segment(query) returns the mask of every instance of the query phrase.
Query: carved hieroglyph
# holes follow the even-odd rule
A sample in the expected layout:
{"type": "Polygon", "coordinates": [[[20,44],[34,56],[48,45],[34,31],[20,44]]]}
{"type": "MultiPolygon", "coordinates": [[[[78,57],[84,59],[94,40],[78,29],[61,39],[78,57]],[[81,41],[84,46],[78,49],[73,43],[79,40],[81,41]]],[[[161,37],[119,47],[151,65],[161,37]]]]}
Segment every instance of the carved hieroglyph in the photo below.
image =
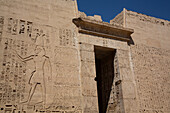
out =
{"type": "MultiPolygon", "coordinates": [[[[62,73],[57,72],[58,68],[62,67],[61,64],[64,66],[63,60],[60,57],[60,55],[64,55],[62,49],[68,47],[75,52],[77,51],[75,49],[76,43],[74,30],[68,29],[58,28],[52,28],[45,26],[39,25],[30,21],[13,18],[10,17],[8,18],[1,16],[0,19],[0,34],[2,57],[1,65],[0,82],[0,113],[19,113],[48,112],[52,112],[50,111],[59,112],[72,111],[76,112],[80,112],[79,107],[77,103],[72,104],[63,105],[61,97],[65,97],[65,91],[62,96],[60,90],[60,96],[56,94],[55,89],[57,86],[57,90],[61,84],[62,85],[56,77],[61,77],[62,73]],[[57,43],[54,47],[50,45],[55,37],[58,40],[53,43],[57,43]],[[1,36],[4,32],[4,37],[1,36]],[[58,74],[54,74],[55,71],[58,74]],[[61,98],[55,98],[59,96],[61,98]]],[[[80,96],[79,90],[75,89],[67,90],[76,92],[75,96],[80,96]]],[[[79,87],[79,83],[73,83],[71,84],[66,84],[69,86],[79,87]]],[[[73,66],[76,70],[77,63],[73,62],[72,64],[65,64],[71,66],[73,66]]],[[[73,95],[73,93],[68,92],[73,95]]],[[[63,73],[63,77],[65,76],[63,73]]],[[[76,77],[74,81],[76,81],[76,77]]]]}

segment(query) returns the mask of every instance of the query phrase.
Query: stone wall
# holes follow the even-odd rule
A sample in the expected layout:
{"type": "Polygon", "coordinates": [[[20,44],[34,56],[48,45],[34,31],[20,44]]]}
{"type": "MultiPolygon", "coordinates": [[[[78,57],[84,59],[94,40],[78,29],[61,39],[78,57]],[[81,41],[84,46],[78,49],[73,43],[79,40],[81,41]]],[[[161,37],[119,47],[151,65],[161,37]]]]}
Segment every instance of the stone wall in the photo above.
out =
{"type": "Polygon", "coordinates": [[[76,1],[72,0],[4,0],[0,0],[0,113],[15,113],[52,112],[75,112],[77,113],[82,112],[81,84],[79,75],[79,53],[77,43],[77,37],[76,26],[72,23],[72,19],[78,14],[76,1]]]}
{"type": "Polygon", "coordinates": [[[124,15],[123,13],[125,12],[123,11],[117,15],[114,19],[110,20],[110,24],[119,23],[117,24],[123,25],[124,23],[124,17],[123,19],[124,15]]]}
{"type": "Polygon", "coordinates": [[[132,34],[132,39],[133,37],[134,42],[138,44],[138,43],[151,46],[152,47],[160,48],[165,49],[170,49],[169,46],[170,40],[168,36],[169,36],[170,32],[170,22],[168,21],[156,18],[145,15],[130,11],[126,11],[126,21],[125,26],[130,28],[134,29],[135,34],[132,34]]]}
{"type": "Polygon", "coordinates": [[[81,43],[80,46],[80,50],[81,66],[81,85],[82,89],[83,103],[83,109],[84,113],[98,113],[98,103],[97,92],[97,88],[96,81],[93,79],[96,77],[95,64],[94,47],[93,45],[85,43],[81,43]]]}
{"type": "MultiPolygon", "coordinates": [[[[96,78],[95,59],[95,47],[99,46],[103,48],[112,49],[116,51],[114,61],[114,79],[113,83],[110,87],[110,99],[108,100],[107,113],[139,113],[152,113],[157,112],[170,113],[169,92],[168,86],[170,85],[169,80],[170,64],[170,40],[168,36],[170,36],[170,22],[165,20],[158,19],[134,12],[125,10],[118,14],[115,19],[111,20],[111,24],[102,21],[100,16],[88,17],[89,21],[84,21],[84,23],[90,23],[82,29],[88,28],[86,33],[78,33],[79,28],[73,23],[73,19],[81,15],[86,19],[86,15],[82,13],[78,13],[76,0],[4,0],[0,0],[0,113],[29,113],[44,112],[49,113],[53,112],[64,113],[99,113],[96,78]],[[129,35],[134,31],[126,28],[131,28],[136,31],[131,36],[132,40],[130,44],[126,42],[130,39],[129,35]],[[127,40],[121,40],[121,38],[126,38],[127,40]]],[[[103,72],[107,70],[107,68],[103,68],[103,72]]]]}
{"type": "MultiPolygon", "coordinates": [[[[169,91],[168,87],[170,86],[169,79],[170,81],[170,64],[169,66],[170,60],[170,38],[169,40],[170,32],[170,22],[165,20],[159,19],[145,15],[130,11],[126,11],[126,21],[125,26],[134,29],[134,34],[132,34],[132,38],[134,43],[135,44],[130,46],[131,54],[132,57],[133,71],[135,79],[137,91],[138,111],[141,113],[153,113],[157,112],[162,113],[168,113],[170,112],[170,108],[169,103],[170,102],[169,95],[169,91]]],[[[129,108],[131,107],[130,105],[129,108]]]]}

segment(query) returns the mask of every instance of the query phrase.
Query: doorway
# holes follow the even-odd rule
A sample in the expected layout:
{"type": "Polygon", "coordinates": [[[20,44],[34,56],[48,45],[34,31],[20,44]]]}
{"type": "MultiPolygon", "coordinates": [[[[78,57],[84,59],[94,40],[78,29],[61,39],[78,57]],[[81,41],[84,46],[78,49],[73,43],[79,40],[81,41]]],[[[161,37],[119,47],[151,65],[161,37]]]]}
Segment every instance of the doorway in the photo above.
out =
{"type": "Polygon", "coordinates": [[[114,59],[116,51],[115,49],[111,49],[97,46],[95,46],[95,57],[96,73],[96,77],[95,79],[97,83],[98,102],[99,108],[99,113],[106,113],[110,97],[110,95],[113,83],[114,77],[114,59]]]}

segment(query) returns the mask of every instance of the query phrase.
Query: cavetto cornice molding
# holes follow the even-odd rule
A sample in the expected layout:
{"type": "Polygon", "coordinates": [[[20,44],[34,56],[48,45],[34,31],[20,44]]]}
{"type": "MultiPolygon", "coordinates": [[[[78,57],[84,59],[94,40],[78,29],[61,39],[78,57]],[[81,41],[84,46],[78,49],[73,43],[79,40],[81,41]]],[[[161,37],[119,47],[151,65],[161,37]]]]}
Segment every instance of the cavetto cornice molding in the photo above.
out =
{"type": "Polygon", "coordinates": [[[122,26],[115,23],[116,24],[110,24],[106,22],[99,21],[93,20],[91,20],[87,18],[79,17],[80,18],[75,18],[74,17],[73,22],[78,28],[79,33],[87,34],[96,36],[109,38],[118,40],[125,41],[129,42],[131,40],[131,36],[130,36],[134,31],[133,29],[125,28],[122,26]]]}

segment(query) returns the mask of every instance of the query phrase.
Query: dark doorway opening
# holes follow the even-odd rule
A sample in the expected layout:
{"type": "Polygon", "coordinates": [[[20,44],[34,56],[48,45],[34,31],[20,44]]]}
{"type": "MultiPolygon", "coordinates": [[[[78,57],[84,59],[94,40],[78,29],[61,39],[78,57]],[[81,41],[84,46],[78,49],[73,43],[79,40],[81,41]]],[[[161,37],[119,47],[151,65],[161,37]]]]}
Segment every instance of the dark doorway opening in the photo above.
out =
{"type": "Polygon", "coordinates": [[[98,101],[99,107],[99,113],[106,113],[110,97],[110,95],[113,83],[114,77],[114,59],[116,51],[115,49],[104,48],[102,47],[95,46],[95,56],[96,72],[96,79],[95,79],[97,82],[98,101]]]}

